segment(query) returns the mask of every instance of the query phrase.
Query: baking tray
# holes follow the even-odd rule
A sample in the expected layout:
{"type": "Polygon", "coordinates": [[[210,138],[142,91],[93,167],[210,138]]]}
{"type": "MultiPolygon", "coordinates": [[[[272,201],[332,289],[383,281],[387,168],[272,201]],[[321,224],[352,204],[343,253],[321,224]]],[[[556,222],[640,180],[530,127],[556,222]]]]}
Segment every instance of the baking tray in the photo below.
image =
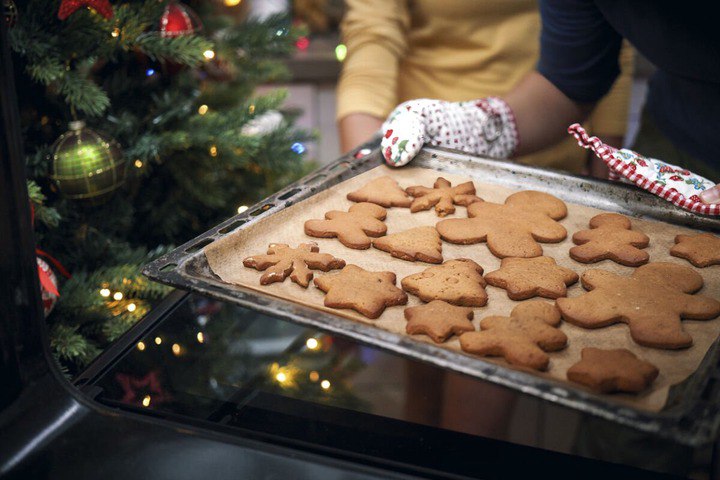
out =
{"type": "MultiPolygon", "coordinates": [[[[412,358],[497,384],[588,414],[689,445],[696,446],[713,441],[720,429],[720,339],[715,340],[697,370],[684,381],[671,387],[665,408],[658,413],[635,409],[563,383],[506,367],[394,333],[275,297],[269,294],[222,282],[209,268],[203,248],[216,240],[237,230],[245,228],[298,202],[383,163],[376,140],[316,171],[147,265],[142,272],[151,279],[173,286],[244,306],[276,317],[344,336],[412,358]]],[[[547,192],[569,202],[713,232],[720,232],[720,219],[701,216],[684,211],[659,198],[628,185],[570,175],[546,169],[475,157],[439,148],[424,148],[413,161],[413,165],[460,175],[517,189],[532,189],[547,192]]]]}

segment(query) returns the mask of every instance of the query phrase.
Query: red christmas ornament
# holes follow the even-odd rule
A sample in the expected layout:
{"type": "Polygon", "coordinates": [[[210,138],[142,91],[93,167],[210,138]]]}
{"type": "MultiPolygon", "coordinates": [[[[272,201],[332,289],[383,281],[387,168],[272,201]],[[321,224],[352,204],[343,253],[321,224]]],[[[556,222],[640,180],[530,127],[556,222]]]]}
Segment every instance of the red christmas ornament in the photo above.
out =
{"type": "Polygon", "coordinates": [[[107,19],[111,19],[114,13],[111,5],[108,0],[62,0],[58,12],[58,18],[63,21],[80,8],[83,7],[88,7],[94,10],[105,18],[107,19]]]}
{"type": "Polygon", "coordinates": [[[182,36],[194,34],[200,32],[203,27],[199,18],[195,12],[186,5],[180,2],[171,1],[166,7],[160,19],[160,35],[165,38],[182,36]]]}
{"type": "Polygon", "coordinates": [[[45,318],[49,315],[53,309],[57,301],[59,295],[57,278],[54,272],[46,262],[40,258],[36,257],[38,268],[38,275],[40,280],[41,290],[41,296],[45,318]]]}
{"type": "Polygon", "coordinates": [[[120,402],[146,406],[156,406],[172,400],[172,396],[164,389],[159,377],[159,373],[153,370],[148,372],[144,377],[138,377],[130,374],[122,373],[116,373],[115,379],[123,390],[123,397],[120,402]],[[143,399],[147,399],[147,403],[143,403],[143,399]]]}

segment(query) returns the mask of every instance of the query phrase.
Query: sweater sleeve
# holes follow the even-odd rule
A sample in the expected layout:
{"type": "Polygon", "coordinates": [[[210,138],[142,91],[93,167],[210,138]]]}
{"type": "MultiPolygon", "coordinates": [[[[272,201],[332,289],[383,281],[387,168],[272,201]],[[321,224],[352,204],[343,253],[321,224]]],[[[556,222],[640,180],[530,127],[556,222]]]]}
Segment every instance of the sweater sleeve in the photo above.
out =
{"type": "Polygon", "coordinates": [[[627,129],[629,109],[635,65],[635,51],[626,40],[622,46],[619,58],[621,72],[607,95],[598,103],[589,119],[588,124],[592,130],[594,135],[624,137],[627,129]]]}
{"type": "Polygon", "coordinates": [[[337,87],[337,116],[338,120],[352,113],[366,113],[382,118],[386,117],[397,104],[397,82],[400,58],[406,53],[407,44],[405,36],[409,27],[409,14],[405,0],[346,0],[346,12],[340,27],[343,42],[347,48],[347,53],[337,87]]]}

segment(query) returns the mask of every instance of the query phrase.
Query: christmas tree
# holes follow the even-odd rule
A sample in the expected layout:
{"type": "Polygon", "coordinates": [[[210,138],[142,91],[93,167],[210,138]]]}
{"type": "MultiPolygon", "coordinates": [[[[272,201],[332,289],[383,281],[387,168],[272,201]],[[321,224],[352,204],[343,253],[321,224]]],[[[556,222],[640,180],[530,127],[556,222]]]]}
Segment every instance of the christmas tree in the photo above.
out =
{"type": "Polygon", "coordinates": [[[293,51],[296,35],[287,16],[279,15],[261,19],[243,18],[244,6],[239,2],[118,1],[98,0],[31,0],[15,5],[12,0],[4,0],[13,53],[28,167],[30,200],[34,209],[41,281],[53,353],[70,373],[77,372],[149,310],[154,302],[169,290],[142,277],[139,270],[147,261],[192,237],[303,174],[310,167],[301,157],[309,134],[293,128],[293,112],[277,112],[285,97],[281,90],[262,96],[253,96],[257,85],[285,79],[287,74],[280,60],[293,51]]]}

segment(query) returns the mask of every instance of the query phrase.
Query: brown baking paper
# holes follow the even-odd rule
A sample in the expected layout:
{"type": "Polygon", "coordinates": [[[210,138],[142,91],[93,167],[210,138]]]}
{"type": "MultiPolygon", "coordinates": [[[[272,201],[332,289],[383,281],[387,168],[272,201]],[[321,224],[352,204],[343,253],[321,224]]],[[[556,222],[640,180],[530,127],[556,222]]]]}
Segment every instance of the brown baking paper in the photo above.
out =
{"type": "MultiPolygon", "coordinates": [[[[324,294],[312,284],[305,289],[290,281],[263,286],[258,283],[262,272],[243,266],[243,259],[251,255],[265,254],[270,243],[285,243],[294,247],[301,243],[313,241],[325,252],[370,271],[391,271],[397,274],[398,286],[402,278],[421,271],[431,265],[423,262],[410,262],[394,258],[390,254],[376,249],[356,250],[345,247],[336,239],[313,238],[304,234],[303,223],[310,219],[322,219],[328,210],[348,210],[353,203],[346,199],[346,194],[359,188],[374,178],[385,175],[393,176],[403,188],[415,185],[431,186],[439,175],[456,185],[471,179],[425,168],[407,167],[396,169],[380,166],[342,183],[220,239],[204,248],[211,269],[224,281],[260,291],[348,318],[405,336],[404,306],[389,307],[377,320],[370,320],[351,310],[330,309],[323,306],[324,294]]],[[[696,370],[702,359],[720,332],[720,319],[706,321],[683,321],[684,327],[694,340],[693,347],[675,351],[648,348],[634,344],[624,323],[590,331],[564,322],[560,327],[568,336],[568,346],[560,352],[551,353],[549,371],[534,374],[556,379],[581,390],[585,387],[567,382],[566,370],[580,359],[580,351],[587,346],[603,348],[626,348],[657,366],[661,372],[650,388],[640,395],[612,394],[603,397],[641,409],[658,412],[665,405],[670,387],[683,380],[696,370]]],[[[588,229],[589,219],[602,211],[566,202],[569,216],[560,222],[568,230],[568,237],[559,244],[542,244],[545,255],[555,258],[558,264],[572,269],[580,275],[589,268],[600,268],[628,276],[635,269],[619,265],[609,260],[587,265],[572,260],[567,253],[573,245],[571,238],[575,231],[588,229]]],[[[694,231],[666,223],[632,218],[634,228],[650,236],[650,262],[667,261],[694,268],[687,261],[668,255],[676,234],[694,231]]],[[[443,242],[444,261],[457,258],[469,258],[481,265],[486,273],[500,268],[500,260],[492,255],[485,244],[459,245],[443,242]]],[[[411,214],[408,208],[389,208],[386,222],[389,234],[420,226],[434,226],[440,219],[432,210],[411,214]]],[[[487,286],[488,304],[475,310],[474,326],[478,329],[481,319],[490,315],[507,316],[518,302],[509,299],[503,289],[487,286]]],[[[720,265],[696,270],[704,277],[705,285],[699,293],[720,299],[720,265]]],[[[506,197],[516,191],[502,186],[475,181],[478,196],[487,201],[503,203],[506,197]]],[[[580,295],[585,291],[579,282],[568,288],[568,297],[580,295]]],[[[441,346],[462,352],[457,337],[453,337],[441,346]]],[[[466,218],[466,208],[458,206],[455,213],[444,218],[466,218]]],[[[407,306],[420,305],[422,301],[410,294],[407,306]]],[[[425,335],[413,335],[413,339],[423,342],[433,342],[425,335]]],[[[480,361],[490,361],[507,366],[504,360],[485,357],[480,361]]],[[[333,275],[317,271],[315,275],[333,275]]]]}

